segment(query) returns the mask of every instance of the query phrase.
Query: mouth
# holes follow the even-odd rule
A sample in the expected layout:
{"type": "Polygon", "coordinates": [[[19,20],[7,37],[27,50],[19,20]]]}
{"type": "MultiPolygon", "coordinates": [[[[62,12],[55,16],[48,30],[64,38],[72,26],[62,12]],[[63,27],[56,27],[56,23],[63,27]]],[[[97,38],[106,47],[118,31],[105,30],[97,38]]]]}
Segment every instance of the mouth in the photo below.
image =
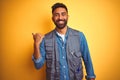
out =
{"type": "Polygon", "coordinates": [[[58,21],[59,24],[63,24],[64,23],[63,19],[62,21],[58,21]]]}

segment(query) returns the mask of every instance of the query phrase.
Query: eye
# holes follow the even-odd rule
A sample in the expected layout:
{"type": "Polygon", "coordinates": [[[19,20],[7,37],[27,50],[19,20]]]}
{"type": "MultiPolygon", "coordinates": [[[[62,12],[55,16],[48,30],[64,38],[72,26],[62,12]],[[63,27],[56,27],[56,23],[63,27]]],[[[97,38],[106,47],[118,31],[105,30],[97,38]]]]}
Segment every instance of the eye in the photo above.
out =
{"type": "Polygon", "coordinates": [[[58,17],[59,15],[60,14],[56,13],[52,15],[55,17],[58,17]]]}
{"type": "Polygon", "coordinates": [[[68,13],[64,12],[63,11],[62,16],[66,16],[67,14],[68,13]]]}

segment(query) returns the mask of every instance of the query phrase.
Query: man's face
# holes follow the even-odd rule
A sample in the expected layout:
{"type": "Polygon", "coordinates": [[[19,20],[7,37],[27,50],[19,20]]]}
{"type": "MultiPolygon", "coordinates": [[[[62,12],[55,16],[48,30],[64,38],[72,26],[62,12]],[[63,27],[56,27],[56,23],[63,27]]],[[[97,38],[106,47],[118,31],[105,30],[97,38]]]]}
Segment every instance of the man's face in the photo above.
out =
{"type": "Polygon", "coordinates": [[[63,8],[59,7],[61,8],[56,8],[53,13],[52,18],[53,21],[57,28],[62,29],[67,25],[68,17],[68,13],[65,8],[63,8]]]}

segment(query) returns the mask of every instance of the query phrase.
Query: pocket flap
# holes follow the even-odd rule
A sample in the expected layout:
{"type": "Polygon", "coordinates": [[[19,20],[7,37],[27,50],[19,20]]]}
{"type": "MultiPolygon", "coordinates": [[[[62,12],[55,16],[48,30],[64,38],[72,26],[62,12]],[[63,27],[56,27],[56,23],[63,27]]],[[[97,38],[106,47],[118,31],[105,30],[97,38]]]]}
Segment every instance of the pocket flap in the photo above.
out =
{"type": "Polygon", "coordinates": [[[73,54],[77,57],[81,57],[82,56],[81,52],[76,52],[73,54]]]}

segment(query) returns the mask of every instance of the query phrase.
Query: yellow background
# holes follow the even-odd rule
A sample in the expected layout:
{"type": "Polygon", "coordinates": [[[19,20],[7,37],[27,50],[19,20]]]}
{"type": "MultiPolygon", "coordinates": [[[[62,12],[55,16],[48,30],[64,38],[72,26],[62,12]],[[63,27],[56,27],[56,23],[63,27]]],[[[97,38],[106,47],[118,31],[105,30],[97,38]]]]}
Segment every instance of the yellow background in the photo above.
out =
{"type": "Polygon", "coordinates": [[[48,32],[53,29],[54,29],[54,24],[52,23],[51,16],[51,6],[56,2],[62,2],[66,4],[68,8],[69,12],[69,18],[68,25],[73,28],[82,31],[85,35],[87,39],[90,51],[96,76],[96,80],[120,80],[120,35],[120,1],[118,0],[0,0],[0,17],[1,21],[0,30],[0,80],[45,80],[45,67],[44,67],[40,70],[36,70],[33,63],[31,58],[33,51],[33,44],[32,33],[40,32],[40,33],[44,34],[48,32]]]}

